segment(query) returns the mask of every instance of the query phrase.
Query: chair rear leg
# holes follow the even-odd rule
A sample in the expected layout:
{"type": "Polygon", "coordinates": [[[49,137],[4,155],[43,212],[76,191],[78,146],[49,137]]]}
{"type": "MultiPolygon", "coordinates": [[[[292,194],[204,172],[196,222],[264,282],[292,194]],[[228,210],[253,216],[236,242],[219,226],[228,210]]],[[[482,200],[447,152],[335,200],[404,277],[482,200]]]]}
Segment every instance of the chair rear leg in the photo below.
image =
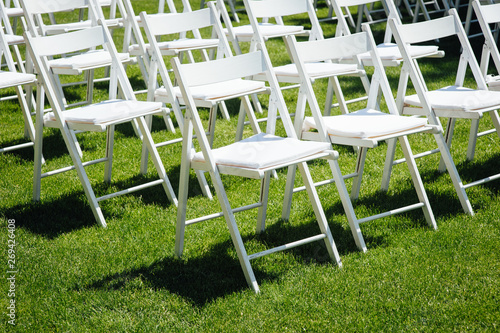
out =
{"type": "Polygon", "coordinates": [[[261,205],[258,210],[258,215],[257,222],[256,233],[260,233],[264,232],[265,228],[265,224],[267,212],[269,193],[271,174],[271,172],[266,172],[261,182],[261,186],[260,197],[259,201],[261,205]]]}
{"type": "Polygon", "coordinates": [[[474,213],[471,204],[465,191],[465,189],[461,180],[450,152],[447,144],[442,134],[440,133],[438,134],[434,134],[439,149],[441,153],[441,158],[451,178],[454,187],[456,191],[463,209],[466,214],[474,215],[474,213]]]}
{"type": "Polygon", "coordinates": [[[308,167],[306,163],[304,162],[298,165],[300,172],[305,184],[306,189],[318,223],[320,229],[322,233],[326,236],[324,240],[329,254],[332,260],[336,260],[335,261],[340,268],[342,266],[341,259],[334,241],[322,206],[315,186],[308,167]]]}
{"type": "Polygon", "coordinates": [[[420,175],[407,137],[405,136],[398,139],[400,143],[405,157],[416,192],[420,202],[424,204],[422,208],[425,218],[429,225],[435,229],[437,229],[437,225],[426,192],[420,175]]]}

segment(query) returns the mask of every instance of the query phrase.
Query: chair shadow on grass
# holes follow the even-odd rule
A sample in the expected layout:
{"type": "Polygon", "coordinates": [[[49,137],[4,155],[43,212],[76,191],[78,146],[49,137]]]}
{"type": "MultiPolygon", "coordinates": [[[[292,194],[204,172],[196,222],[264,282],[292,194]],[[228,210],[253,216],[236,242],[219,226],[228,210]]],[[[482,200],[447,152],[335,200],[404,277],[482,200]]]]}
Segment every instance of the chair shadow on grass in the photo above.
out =
{"type": "Polygon", "coordinates": [[[53,199],[48,199],[41,202],[23,204],[12,207],[1,213],[10,219],[15,219],[17,227],[24,229],[34,234],[50,239],[54,239],[63,234],[84,228],[96,226],[96,222],[91,210],[82,193],[72,193],[53,199]]]}
{"type": "MultiPolygon", "coordinates": [[[[15,206],[5,210],[1,213],[11,219],[15,219],[18,227],[25,229],[34,234],[40,235],[49,239],[53,239],[63,234],[89,227],[98,227],[97,223],[81,187],[74,192],[62,194],[55,198],[50,197],[44,198],[39,202],[31,202],[15,206]]],[[[161,185],[152,187],[126,195],[140,197],[143,205],[158,205],[166,208],[172,205],[168,199],[161,185]]],[[[137,175],[122,181],[117,181],[113,182],[109,185],[101,181],[90,180],[93,184],[93,188],[97,196],[105,194],[108,187],[115,187],[119,189],[130,187],[130,184],[141,184],[157,179],[156,176],[147,176],[137,175]]],[[[101,202],[101,208],[108,223],[111,218],[120,220],[122,212],[106,205],[113,205],[112,201],[119,199],[114,198],[101,202]]],[[[42,179],[42,194],[51,190],[48,188],[44,188],[42,179]]],[[[80,185],[79,180],[75,178],[75,184],[80,185]]],[[[172,186],[176,189],[177,184],[173,182],[172,186]]]]}
{"type": "MultiPolygon", "coordinates": [[[[114,290],[137,288],[150,288],[156,291],[166,291],[181,296],[200,308],[217,299],[236,292],[251,291],[247,284],[235,252],[234,246],[227,231],[227,240],[213,245],[202,255],[197,255],[180,258],[169,256],[155,262],[150,265],[126,271],[108,276],[84,287],[85,289],[114,290]]],[[[294,241],[307,235],[312,235],[318,232],[318,227],[313,218],[299,226],[284,221],[270,222],[264,233],[257,235],[251,233],[242,237],[245,244],[252,243],[252,245],[259,243],[268,248],[294,241]]],[[[330,259],[323,241],[318,241],[284,251],[286,253],[291,253],[299,264],[307,265],[312,263],[322,265],[331,265],[331,269],[341,269],[330,259]]],[[[276,264],[271,272],[258,264],[259,260],[266,260],[261,258],[252,261],[252,266],[258,282],[261,286],[267,282],[277,281],[286,271],[286,263],[276,270],[276,264]]],[[[350,230],[345,230],[339,225],[334,225],[332,231],[335,239],[351,237],[350,230]]],[[[185,242],[189,242],[189,231],[185,242]]],[[[342,253],[353,251],[342,249],[342,253]]],[[[268,258],[276,254],[271,254],[268,258]]]]}

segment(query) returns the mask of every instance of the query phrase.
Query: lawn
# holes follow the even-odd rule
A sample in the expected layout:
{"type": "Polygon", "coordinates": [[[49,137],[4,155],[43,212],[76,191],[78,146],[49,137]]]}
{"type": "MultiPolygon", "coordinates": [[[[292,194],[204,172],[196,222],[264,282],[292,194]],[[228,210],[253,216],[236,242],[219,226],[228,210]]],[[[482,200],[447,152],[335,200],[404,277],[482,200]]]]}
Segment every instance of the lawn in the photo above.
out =
{"type": "MultiPolygon", "coordinates": [[[[436,172],[440,156],[434,155],[417,161],[437,222],[438,230],[430,229],[420,211],[384,218],[361,226],[369,251],[363,254],[356,247],[335,186],[329,185],[317,188],[343,263],[342,269],[330,261],[323,243],[314,243],[251,261],[262,293],[256,295],[246,284],[225,221],[218,219],[187,227],[184,256],[179,259],[174,256],[176,210],[159,186],[101,203],[108,228],[100,228],[95,221],[76,174],[71,172],[43,179],[41,202],[32,203],[33,149],[27,149],[0,154],[0,251],[5,277],[0,286],[1,332],[371,332],[498,332],[500,326],[500,183],[496,181],[468,189],[467,193],[475,211],[474,217],[464,214],[447,173],[436,172]],[[10,305],[15,300],[15,326],[9,324],[10,305]],[[9,254],[15,255],[15,273],[10,273],[9,254]]],[[[266,233],[255,235],[256,209],[240,213],[235,216],[248,252],[255,252],[318,232],[314,215],[303,192],[295,194],[290,221],[280,219],[287,170],[282,170],[272,182],[266,233]]],[[[356,213],[361,217],[378,213],[416,199],[407,168],[403,164],[395,167],[389,192],[379,192],[386,147],[382,145],[369,151],[360,198],[355,204],[356,213]]],[[[129,125],[116,130],[115,165],[111,186],[102,183],[103,165],[87,167],[90,180],[99,194],[155,177],[154,167],[144,176],[139,176],[140,142],[129,125]]],[[[464,183],[500,170],[500,143],[496,136],[480,137],[472,163],[465,160],[469,122],[458,121],[451,153],[464,183]]],[[[23,123],[17,102],[3,100],[0,104],[0,147],[23,141],[23,123]]],[[[439,83],[452,84],[458,56],[451,41],[441,40],[440,45],[451,58],[421,61],[423,69],[439,83]]],[[[255,202],[261,183],[254,180],[224,177],[230,202],[234,207],[255,202]]],[[[44,154],[47,170],[70,163],[62,137],[55,130],[44,129],[44,154]]],[[[210,201],[202,196],[193,173],[187,217],[221,210],[217,200],[210,201]]],[[[158,149],[177,193],[181,146],[174,145],[158,149]]],[[[105,137],[97,132],[77,136],[87,159],[102,157],[105,137]]],[[[239,104],[229,103],[232,120],[218,120],[216,146],[231,142],[239,104]]],[[[343,174],[352,172],[357,158],[352,148],[338,146],[339,161],[343,174]]],[[[410,140],[414,153],[434,146],[430,135],[420,135],[410,140]]],[[[180,136],[166,131],[160,118],[153,122],[154,141],[180,136]]],[[[283,42],[276,40],[268,45],[273,61],[285,62],[283,42]]],[[[315,181],[328,177],[329,169],[322,161],[310,165],[315,181]]],[[[156,1],[132,0],[136,11],[156,12],[156,1]]],[[[400,68],[389,68],[387,72],[395,95],[400,68]]],[[[344,91],[350,96],[358,94],[361,88],[359,81],[351,80],[344,91]]],[[[140,71],[130,66],[128,73],[135,87],[141,87],[140,71]]],[[[296,90],[289,90],[284,94],[290,111],[294,109],[296,90]]],[[[321,22],[326,36],[334,36],[335,22],[321,22]]],[[[319,98],[323,98],[327,84],[318,81],[315,86],[319,98]]],[[[84,87],[67,89],[76,98],[84,93],[84,87]]],[[[374,31],[377,38],[381,37],[384,25],[375,25],[374,31]]],[[[491,119],[486,115],[480,128],[491,127],[491,119]]],[[[95,86],[97,96],[103,96],[104,84],[95,86]]],[[[327,11],[320,0],[319,17],[326,16],[327,11]]],[[[481,49],[481,38],[473,40],[476,51],[481,49]]],[[[122,34],[117,30],[114,36],[119,44],[122,34]]],[[[248,22],[246,16],[239,12],[242,23],[248,22]]],[[[193,8],[197,8],[200,1],[191,1],[193,8]]]]}

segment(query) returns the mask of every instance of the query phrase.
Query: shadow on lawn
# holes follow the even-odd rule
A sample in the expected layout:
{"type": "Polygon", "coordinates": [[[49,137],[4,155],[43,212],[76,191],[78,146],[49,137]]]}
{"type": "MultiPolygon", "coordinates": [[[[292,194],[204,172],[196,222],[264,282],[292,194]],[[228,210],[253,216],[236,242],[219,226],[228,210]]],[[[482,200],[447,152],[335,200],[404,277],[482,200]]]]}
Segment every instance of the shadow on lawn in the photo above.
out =
{"type": "Polygon", "coordinates": [[[80,193],[75,193],[59,197],[54,200],[45,200],[42,202],[25,204],[12,207],[3,212],[5,216],[16,220],[16,225],[21,228],[25,229],[32,233],[51,239],[55,238],[62,234],[76,230],[97,225],[96,224],[94,217],[90,208],[80,193]]]}
{"type": "MultiPolygon", "coordinates": [[[[63,194],[56,198],[48,198],[44,199],[40,202],[32,202],[12,207],[2,212],[7,217],[16,220],[18,226],[27,230],[32,233],[40,235],[49,239],[53,239],[63,234],[87,227],[96,227],[98,226],[83,190],[79,190],[71,193],[63,194]]],[[[159,205],[163,207],[167,207],[171,205],[161,185],[152,187],[126,195],[140,197],[141,202],[145,205],[159,205]]],[[[106,188],[113,187],[119,190],[124,189],[133,185],[137,185],[158,179],[155,177],[147,177],[138,175],[121,182],[114,182],[110,185],[102,182],[93,185],[94,192],[99,196],[107,193],[106,188]]],[[[107,223],[111,218],[118,219],[126,213],[120,205],[112,202],[119,199],[114,198],[100,203],[100,206],[107,223]]],[[[42,179],[42,194],[51,190],[48,188],[44,188],[42,179]]],[[[75,178],[75,183],[79,185],[79,180],[75,178]]],[[[173,184],[175,193],[177,184],[173,184]]]]}
{"type": "MultiPolygon", "coordinates": [[[[217,244],[204,251],[204,255],[178,259],[172,256],[159,260],[148,266],[111,275],[84,287],[88,289],[113,290],[127,290],[141,288],[151,288],[158,291],[165,290],[182,297],[197,306],[201,307],[221,297],[240,291],[250,290],[247,284],[242,269],[236,256],[232,240],[228,240],[217,244]]],[[[269,248],[293,241],[305,235],[312,235],[318,231],[317,223],[307,223],[297,226],[282,221],[270,225],[263,234],[243,236],[245,244],[265,243],[265,248],[269,248]]],[[[293,254],[295,260],[307,264],[311,263],[332,265],[332,269],[337,269],[336,264],[330,260],[323,241],[319,241],[285,251],[293,254]]],[[[267,267],[273,266],[273,270],[262,269],[259,265],[259,260],[267,260],[262,258],[252,261],[252,267],[256,276],[257,282],[261,285],[267,281],[275,281],[287,271],[287,263],[277,265],[268,263],[267,267]]],[[[350,231],[338,226],[339,230],[332,230],[332,234],[342,238],[350,236],[350,231]],[[343,236],[338,235],[343,232],[343,236]]],[[[247,251],[252,246],[247,244],[247,251]]],[[[270,255],[265,258],[274,257],[270,255]]]]}

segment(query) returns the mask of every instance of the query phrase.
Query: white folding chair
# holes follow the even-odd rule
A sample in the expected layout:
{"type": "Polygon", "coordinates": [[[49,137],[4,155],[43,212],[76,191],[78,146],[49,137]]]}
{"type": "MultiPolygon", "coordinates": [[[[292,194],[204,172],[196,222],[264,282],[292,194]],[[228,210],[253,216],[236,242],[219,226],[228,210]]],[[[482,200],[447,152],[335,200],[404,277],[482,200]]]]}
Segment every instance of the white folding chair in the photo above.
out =
{"type": "MultiPolygon", "coordinates": [[[[383,43],[377,45],[379,55],[384,66],[389,66],[394,67],[398,66],[402,63],[403,59],[396,44],[393,41],[393,35],[389,26],[387,26],[385,31],[383,43]]],[[[401,19],[398,11],[393,1],[391,0],[332,0],[332,5],[337,14],[344,6],[364,6],[375,3],[381,3],[386,13],[386,19],[393,18],[401,24],[401,19]]],[[[438,49],[438,46],[432,45],[412,45],[410,49],[412,56],[420,58],[425,57],[444,57],[444,52],[438,49]]],[[[351,33],[349,26],[345,19],[340,18],[336,30],[336,36],[347,35],[351,33]]],[[[368,66],[369,64],[370,54],[365,54],[360,57],[368,66]]],[[[349,62],[350,58],[345,58],[343,62],[349,62]]],[[[361,22],[359,19],[358,21],[359,25],[361,22]]]]}
{"type": "MultiPolygon", "coordinates": [[[[300,89],[304,91],[306,96],[300,103],[308,103],[312,116],[306,117],[304,111],[295,113],[295,129],[301,139],[351,146],[359,148],[355,171],[351,174],[343,177],[353,178],[353,183],[350,198],[355,201],[359,196],[366,157],[368,149],[378,146],[380,142],[394,139],[398,140],[405,155],[410,173],[418,198],[418,202],[394,209],[387,212],[364,218],[358,219],[354,211],[349,196],[341,197],[356,244],[361,250],[366,251],[366,245],[360,229],[360,224],[369,221],[416,209],[422,209],[426,220],[431,227],[437,228],[433,214],[406,136],[419,133],[439,133],[439,128],[428,124],[426,119],[399,116],[387,78],[370,30],[368,25],[363,24],[363,32],[350,35],[315,41],[309,41],[297,42],[294,36],[287,37],[290,51],[299,71],[302,82],[300,89]],[[348,114],[331,116],[322,116],[312,85],[314,78],[309,75],[306,68],[306,63],[321,61],[328,61],[348,56],[354,57],[357,61],[358,70],[363,71],[363,64],[359,56],[367,52],[371,55],[374,71],[372,78],[366,107],[348,114]],[[378,101],[379,97],[379,90],[381,90],[387,105],[388,112],[381,111],[378,101]]],[[[291,203],[292,193],[301,189],[293,189],[293,182],[295,171],[291,166],[283,208],[283,217],[288,216],[291,203]]],[[[327,184],[332,181],[323,181],[318,184],[327,184]]]]}
{"type": "MultiPolygon", "coordinates": [[[[171,107],[179,124],[182,124],[182,118],[181,105],[185,105],[179,87],[174,87],[175,83],[169,78],[167,68],[162,56],[177,56],[185,50],[210,50],[218,58],[231,57],[232,52],[224,34],[213,3],[209,3],[207,8],[189,12],[158,15],[148,15],[144,12],[140,14],[147,38],[150,42],[148,49],[152,62],[149,75],[148,90],[148,99],[164,102],[171,107]],[[212,38],[206,39],[201,38],[176,40],[172,41],[161,38],[187,30],[201,29],[209,26],[212,30],[212,38]],[[161,88],[156,77],[159,71],[163,84],[161,88]]],[[[220,105],[223,118],[229,119],[228,111],[220,104],[225,100],[232,98],[231,87],[219,87],[218,91],[214,92],[217,98],[213,95],[207,96],[200,95],[195,99],[198,107],[205,107],[210,109],[215,118],[217,109],[220,105]]],[[[256,122],[251,122],[257,132],[258,127],[256,122]]],[[[203,58],[203,62],[210,59],[203,58]]]]}
{"type": "MultiPolygon", "coordinates": [[[[337,163],[337,153],[331,150],[328,143],[301,141],[297,139],[282,95],[266,53],[258,50],[245,54],[211,61],[188,64],[181,64],[178,58],[173,58],[174,71],[187,106],[183,126],[183,150],[181,164],[175,252],[178,257],[182,254],[185,234],[185,227],[191,224],[219,217],[225,218],[234,245],[247,282],[254,291],[258,292],[259,288],[249,260],[275,252],[323,239],[331,258],[340,266],[341,262],[306,162],[320,158],[330,159],[337,167],[336,181],[340,184],[344,184],[337,163]],[[235,213],[258,207],[257,233],[264,231],[271,173],[277,169],[286,167],[297,163],[305,184],[321,233],[290,243],[264,251],[252,254],[247,253],[235,219],[235,213]],[[200,118],[194,98],[196,91],[210,91],[212,86],[234,82],[245,82],[244,78],[263,72],[267,73],[270,86],[266,87],[264,82],[257,82],[258,86],[251,90],[239,91],[240,95],[259,92],[270,91],[269,113],[266,132],[254,135],[241,141],[214,149],[205,134],[205,130],[200,118]],[[209,172],[223,212],[192,219],[187,221],[187,205],[190,168],[209,172]],[[236,208],[231,207],[220,175],[238,176],[262,181],[260,200],[256,203],[236,208]],[[277,137],[274,133],[278,109],[288,137],[277,137]],[[199,153],[193,150],[193,131],[196,136],[200,149],[199,153]]],[[[235,88],[242,87],[239,83],[235,88]]]]}
{"type": "MultiPolygon", "coordinates": [[[[0,89],[11,88],[12,86],[15,90],[17,98],[19,102],[24,120],[24,136],[28,138],[30,142],[12,145],[8,147],[0,148],[0,152],[5,152],[27,147],[33,146],[35,141],[35,131],[32,119],[30,106],[33,106],[33,103],[28,103],[27,98],[30,99],[32,95],[26,95],[26,94],[23,88],[24,85],[34,85],[36,82],[36,75],[18,72],[15,66],[14,60],[10,51],[8,42],[3,30],[4,29],[0,29],[0,62],[5,62],[7,69],[6,71],[0,69],[0,89]]],[[[0,6],[4,4],[0,2],[0,6]]]]}
{"type": "MultiPolygon", "coordinates": [[[[483,115],[489,114],[498,134],[500,135],[500,123],[497,110],[500,106],[500,91],[489,91],[459,17],[455,9],[451,9],[449,16],[419,23],[400,25],[392,19],[389,22],[404,60],[397,96],[397,102],[398,108],[402,114],[427,116],[431,124],[440,125],[439,117],[449,118],[445,134],[447,146],[439,145],[438,149],[423,153],[416,156],[425,156],[431,153],[441,152],[440,172],[447,168],[465,213],[473,215],[473,210],[465,190],[467,188],[499,178],[499,174],[466,184],[463,184],[449,152],[456,120],[461,119],[471,120],[471,126],[467,154],[467,159],[471,160],[474,155],[479,122],[483,115]],[[453,37],[458,40],[457,49],[462,49],[454,85],[431,90],[429,90],[425,82],[425,77],[419,67],[416,59],[412,58],[409,52],[409,45],[444,37],[453,37]],[[469,88],[464,86],[467,68],[470,68],[476,87],[469,88]],[[407,95],[407,86],[410,78],[416,92],[412,95],[407,95]]],[[[392,164],[387,162],[385,174],[389,175],[392,164]]],[[[394,151],[394,147],[389,143],[388,150],[394,151]]]]}
{"type": "MultiPolygon", "coordinates": [[[[33,36],[41,36],[64,33],[71,31],[75,31],[93,26],[95,26],[98,18],[105,18],[102,9],[96,0],[49,0],[45,1],[33,0],[20,0],[29,33],[33,36]],[[43,20],[44,15],[59,13],[66,13],[69,11],[78,11],[83,8],[86,8],[88,12],[88,20],[46,25],[43,20]],[[95,1],[95,6],[89,6],[90,3],[95,1]]],[[[100,50],[84,50],[80,54],[70,55],[65,55],[62,58],[50,60],[51,71],[56,78],[56,83],[59,75],[86,75],[87,92],[85,100],[71,104],[71,106],[75,106],[92,103],[94,82],[97,81],[106,81],[110,79],[106,76],[99,79],[94,79],[94,69],[109,66],[111,62],[110,56],[106,51],[100,50]]],[[[119,55],[122,62],[126,63],[133,62],[133,60],[128,53],[120,53],[119,55]]],[[[63,85],[58,82],[59,91],[63,96],[63,85]]],[[[82,82],[70,83],[64,85],[82,84],[82,82]]]]}
{"type": "Polygon", "coordinates": [[[95,218],[99,225],[106,227],[106,222],[98,202],[156,185],[162,185],[171,203],[177,204],[177,200],[157,151],[144,117],[148,115],[159,113],[161,109],[161,103],[137,101],[131,87],[110,34],[103,20],[99,18],[97,26],[67,33],[49,36],[32,36],[28,31],[24,34],[29,52],[32,58],[39,77],[39,83],[37,87],[37,102],[34,183],[33,200],[40,201],[41,178],[72,170],[76,170],[95,218]],[[50,58],[62,54],[101,47],[106,51],[110,58],[109,100],[77,108],[67,109],[63,102],[56,85],[55,78],[51,75],[52,67],[50,58]],[[139,128],[142,141],[151,156],[159,178],[149,182],[99,197],[96,196],[85,170],[85,166],[105,162],[104,179],[107,183],[111,181],[114,134],[115,126],[123,123],[132,123],[139,128]],[[43,126],[58,128],[61,132],[63,139],[73,162],[72,166],[46,172],[42,174],[41,160],[43,132],[43,126]],[[73,133],[77,131],[84,131],[107,132],[105,157],[90,161],[82,162],[73,133]],[[44,114],[44,94],[47,96],[52,112],[44,114]],[[118,90],[124,98],[118,99],[118,90]]]}
{"type": "MultiPolygon", "coordinates": [[[[139,15],[149,43],[147,50],[150,57],[148,89],[148,100],[162,102],[168,107],[168,111],[173,110],[176,119],[182,134],[183,128],[183,110],[185,103],[180,90],[172,80],[164,60],[164,56],[175,56],[186,50],[201,50],[212,49],[216,58],[232,57],[230,46],[224,34],[213,3],[209,3],[207,8],[189,12],[149,15],[143,12],[139,15]],[[213,30],[213,38],[207,40],[199,38],[195,39],[185,39],[173,41],[162,39],[162,37],[188,30],[196,30],[209,27],[213,30]],[[217,43],[214,51],[214,41],[217,43]],[[157,81],[159,76],[162,81],[157,81]]],[[[229,120],[229,115],[223,103],[228,100],[240,97],[238,93],[234,93],[235,86],[240,83],[250,88],[261,85],[258,82],[244,81],[225,85],[214,85],[210,91],[201,92],[194,97],[197,107],[209,108],[211,124],[208,126],[213,133],[218,108],[222,111],[223,117],[229,120]]],[[[238,127],[237,139],[242,139],[245,113],[249,116],[254,133],[259,133],[260,129],[247,96],[242,96],[242,104],[240,123],[238,127]]],[[[197,174],[200,184],[205,194],[212,197],[201,172],[197,174]]],[[[178,142],[183,139],[175,139],[157,144],[160,146],[166,145],[178,142]]],[[[167,121],[171,121],[168,113],[163,114],[167,121]]]]}

